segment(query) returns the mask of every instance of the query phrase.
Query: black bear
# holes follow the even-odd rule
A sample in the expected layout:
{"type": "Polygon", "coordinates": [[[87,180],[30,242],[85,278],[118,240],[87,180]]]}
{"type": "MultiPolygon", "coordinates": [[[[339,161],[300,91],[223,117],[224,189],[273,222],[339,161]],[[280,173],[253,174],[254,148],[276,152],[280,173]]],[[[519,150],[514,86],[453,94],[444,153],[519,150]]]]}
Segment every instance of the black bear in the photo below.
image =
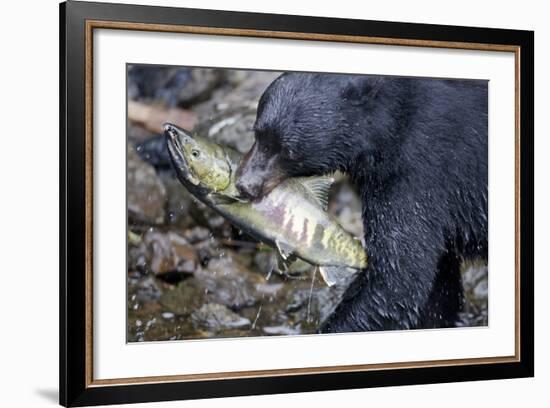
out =
{"type": "Polygon", "coordinates": [[[369,263],[347,290],[341,303],[320,328],[320,332],[335,332],[446,327],[454,326],[462,303],[463,293],[460,272],[461,262],[466,258],[487,258],[488,212],[487,204],[488,162],[487,140],[488,126],[488,85],[487,81],[325,74],[287,73],[276,79],[266,90],[260,99],[255,127],[256,142],[243,160],[237,172],[237,184],[241,194],[253,198],[265,194],[286,177],[318,175],[339,170],[348,173],[362,197],[365,240],[369,263]]]}

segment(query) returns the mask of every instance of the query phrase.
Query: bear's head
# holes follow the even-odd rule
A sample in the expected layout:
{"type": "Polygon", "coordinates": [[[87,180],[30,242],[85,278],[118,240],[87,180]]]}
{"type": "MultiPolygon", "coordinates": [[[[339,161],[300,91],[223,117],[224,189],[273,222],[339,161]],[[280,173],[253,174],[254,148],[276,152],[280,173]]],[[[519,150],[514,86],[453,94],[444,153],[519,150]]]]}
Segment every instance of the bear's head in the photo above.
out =
{"type": "Polygon", "coordinates": [[[376,116],[382,114],[377,107],[376,101],[380,96],[384,79],[379,77],[351,75],[288,73],[280,76],[267,88],[260,100],[254,129],[255,133],[255,143],[243,159],[237,171],[237,187],[243,196],[254,198],[265,195],[283,180],[289,177],[319,175],[329,173],[337,170],[348,171],[360,153],[366,150],[372,142],[368,136],[376,116]]]}

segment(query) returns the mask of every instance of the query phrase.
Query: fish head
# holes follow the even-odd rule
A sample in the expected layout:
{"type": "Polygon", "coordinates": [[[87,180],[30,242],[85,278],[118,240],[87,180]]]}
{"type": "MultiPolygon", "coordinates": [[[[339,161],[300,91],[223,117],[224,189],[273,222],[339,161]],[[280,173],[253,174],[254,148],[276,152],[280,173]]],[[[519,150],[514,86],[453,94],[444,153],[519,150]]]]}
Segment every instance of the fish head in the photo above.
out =
{"type": "Polygon", "coordinates": [[[232,172],[231,163],[223,147],[205,138],[195,135],[175,125],[166,122],[163,127],[169,153],[178,177],[181,182],[194,193],[201,192],[205,194],[222,191],[228,188],[231,182],[232,172]]]}

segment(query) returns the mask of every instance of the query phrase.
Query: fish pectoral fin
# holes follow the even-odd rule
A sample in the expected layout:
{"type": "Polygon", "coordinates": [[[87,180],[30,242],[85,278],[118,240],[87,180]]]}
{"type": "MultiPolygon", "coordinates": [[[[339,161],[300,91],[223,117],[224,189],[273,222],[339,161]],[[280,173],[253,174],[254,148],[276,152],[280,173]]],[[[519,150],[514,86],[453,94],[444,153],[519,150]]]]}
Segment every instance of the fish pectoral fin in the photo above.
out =
{"type": "Polygon", "coordinates": [[[343,266],[319,266],[319,270],[322,277],[326,284],[330,287],[338,283],[341,283],[347,280],[347,278],[355,274],[357,270],[349,267],[343,266]]]}
{"type": "Polygon", "coordinates": [[[275,243],[277,249],[280,256],[284,261],[288,261],[292,262],[294,260],[288,259],[292,257],[293,253],[293,248],[288,244],[284,242],[276,240],[275,243]]]}
{"type": "Polygon", "coordinates": [[[279,256],[277,256],[277,268],[280,273],[283,273],[288,271],[288,266],[286,262],[279,256]]]}
{"type": "Polygon", "coordinates": [[[292,262],[287,261],[289,260],[284,260],[281,256],[277,256],[277,267],[279,271],[279,272],[284,273],[288,272],[290,266],[292,262]]]}
{"type": "Polygon", "coordinates": [[[326,176],[319,177],[304,177],[298,178],[299,182],[308,190],[315,199],[322,209],[326,211],[328,207],[328,197],[330,189],[334,181],[334,178],[326,176]]]}
{"type": "Polygon", "coordinates": [[[232,204],[237,202],[241,202],[245,201],[241,199],[240,198],[212,192],[208,194],[207,198],[215,205],[228,204],[232,204]]]}

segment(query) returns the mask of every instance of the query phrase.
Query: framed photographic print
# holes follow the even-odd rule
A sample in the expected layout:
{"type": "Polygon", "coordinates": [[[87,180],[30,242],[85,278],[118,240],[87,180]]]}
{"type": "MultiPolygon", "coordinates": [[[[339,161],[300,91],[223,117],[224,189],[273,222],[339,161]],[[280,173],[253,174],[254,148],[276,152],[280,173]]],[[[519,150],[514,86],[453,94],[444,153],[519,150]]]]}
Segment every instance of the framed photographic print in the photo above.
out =
{"type": "Polygon", "coordinates": [[[533,302],[533,153],[534,33],[523,31],[68,1],[60,5],[60,147],[61,151],[60,402],[66,406],[77,406],[521,377],[534,375],[533,302]]]}

